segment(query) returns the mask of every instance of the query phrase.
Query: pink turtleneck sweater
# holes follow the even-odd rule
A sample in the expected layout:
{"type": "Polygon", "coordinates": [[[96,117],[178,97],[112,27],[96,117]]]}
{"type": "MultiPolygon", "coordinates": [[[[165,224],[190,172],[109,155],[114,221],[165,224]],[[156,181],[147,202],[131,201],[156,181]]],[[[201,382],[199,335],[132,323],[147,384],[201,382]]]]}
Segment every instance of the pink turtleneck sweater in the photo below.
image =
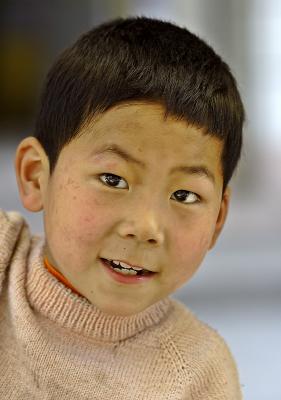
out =
{"type": "Polygon", "coordinates": [[[169,297],[158,302],[136,315],[124,317],[105,314],[85,298],[74,291],[44,263],[43,256],[44,238],[31,235],[27,224],[19,212],[5,212],[0,209],[0,400],[36,400],[71,399],[88,400],[93,399],[118,400],[241,400],[242,396],[236,364],[226,343],[216,331],[196,318],[185,305],[169,297]]]}

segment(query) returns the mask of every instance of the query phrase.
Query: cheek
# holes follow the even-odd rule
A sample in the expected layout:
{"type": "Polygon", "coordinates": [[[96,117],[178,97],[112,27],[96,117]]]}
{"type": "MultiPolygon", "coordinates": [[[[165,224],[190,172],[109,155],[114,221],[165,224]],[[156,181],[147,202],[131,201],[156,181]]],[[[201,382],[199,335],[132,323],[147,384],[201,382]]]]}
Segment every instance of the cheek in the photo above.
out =
{"type": "Polygon", "coordinates": [[[103,207],[99,205],[98,201],[92,198],[90,202],[86,197],[83,201],[80,196],[78,200],[73,200],[69,211],[65,217],[65,228],[67,232],[64,232],[75,241],[77,245],[85,245],[89,244],[93,245],[97,238],[102,236],[108,224],[108,214],[104,212],[103,207]]]}
{"type": "Polygon", "coordinates": [[[198,223],[196,229],[185,229],[180,232],[179,230],[174,237],[174,247],[175,255],[181,264],[185,264],[187,262],[197,262],[202,260],[208,249],[212,235],[210,227],[206,223],[201,228],[198,223]],[[205,228],[207,225],[207,229],[205,228]]]}
{"type": "Polygon", "coordinates": [[[208,249],[209,238],[209,234],[207,232],[199,230],[191,230],[187,231],[186,228],[183,232],[179,232],[174,236],[173,251],[171,255],[171,260],[176,260],[175,264],[173,268],[171,268],[171,272],[169,275],[169,285],[173,280],[174,284],[173,288],[174,290],[178,287],[183,283],[188,281],[191,277],[196,271],[199,267],[208,249]],[[176,268],[177,273],[174,275],[174,268],[176,268]]]}
{"type": "Polygon", "coordinates": [[[84,249],[88,246],[94,247],[94,245],[99,239],[107,228],[109,221],[108,213],[106,213],[102,202],[92,195],[83,190],[77,185],[65,185],[64,190],[58,191],[56,196],[50,202],[47,210],[46,227],[46,234],[49,240],[57,246],[67,249],[68,253],[75,251],[79,253],[79,249],[84,249]]]}

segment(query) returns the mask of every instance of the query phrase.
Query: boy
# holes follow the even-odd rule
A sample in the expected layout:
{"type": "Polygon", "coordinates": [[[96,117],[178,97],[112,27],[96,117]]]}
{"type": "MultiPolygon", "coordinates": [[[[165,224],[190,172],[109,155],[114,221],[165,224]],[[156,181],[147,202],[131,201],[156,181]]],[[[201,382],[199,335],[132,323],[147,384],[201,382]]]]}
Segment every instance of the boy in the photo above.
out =
{"type": "Polygon", "coordinates": [[[0,397],[7,399],[140,399],[237,400],[242,398],[236,365],[228,346],[217,332],[199,320],[183,304],[168,296],[192,277],[209,249],[213,247],[226,219],[230,196],[229,182],[240,156],[244,110],[234,79],[228,67],[208,45],[192,33],[167,22],[142,17],[115,20],[104,24],[81,36],[73,46],[65,50],[48,73],[35,128],[35,135],[24,139],[16,149],[15,168],[21,201],[26,209],[33,212],[43,210],[45,237],[32,236],[26,223],[18,212],[0,212],[0,397]]]}

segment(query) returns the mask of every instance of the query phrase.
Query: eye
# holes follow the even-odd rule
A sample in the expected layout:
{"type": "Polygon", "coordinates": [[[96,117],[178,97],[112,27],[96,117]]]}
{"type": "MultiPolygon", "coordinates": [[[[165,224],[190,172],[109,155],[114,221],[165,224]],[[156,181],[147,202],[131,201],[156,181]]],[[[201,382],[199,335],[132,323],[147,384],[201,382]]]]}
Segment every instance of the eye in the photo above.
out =
{"type": "MultiPolygon", "coordinates": [[[[126,184],[127,185],[117,186],[121,179],[124,182],[126,182],[123,178],[117,175],[109,173],[103,173],[98,176],[101,181],[107,186],[124,189],[125,188],[129,186],[126,184]]],[[[182,200],[186,199],[186,201],[179,201],[185,204],[191,204],[196,203],[200,201],[200,197],[196,194],[193,192],[185,190],[179,190],[173,193],[175,193],[176,194],[177,200],[182,200]]]]}
{"type": "Polygon", "coordinates": [[[176,196],[178,200],[185,199],[186,197],[186,201],[181,202],[184,204],[191,204],[196,203],[200,201],[200,197],[196,194],[194,192],[183,190],[179,190],[175,192],[174,193],[178,195],[176,196]]]}
{"type": "Polygon", "coordinates": [[[118,185],[118,181],[123,180],[125,183],[125,180],[119,176],[109,173],[104,173],[99,175],[100,180],[108,186],[110,186],[120,188],[127,188],[123,186],[122,187],[118,186],[120,187],[116,186],[118,185]]]}

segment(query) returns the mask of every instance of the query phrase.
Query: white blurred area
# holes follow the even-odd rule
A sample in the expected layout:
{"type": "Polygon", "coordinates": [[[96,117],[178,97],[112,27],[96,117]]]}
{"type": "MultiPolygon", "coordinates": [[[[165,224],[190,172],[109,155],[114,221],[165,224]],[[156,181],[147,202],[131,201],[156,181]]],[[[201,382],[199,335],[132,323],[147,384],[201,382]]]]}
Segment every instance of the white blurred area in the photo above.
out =
{"type": "MultiPolygon", "coordinates": [[[[238,84],[247,113],[247,120],[244,131],[244,148],[239,167],[232,181],[233,198],[228,220],[215,249],[209,253],[196,275],[173,296],[181,300],[196,313],[198,317],[213,327],[226,339],[237,363],[245,400],[281,400],[281,386],[279,382],[281,371],[281,173],[281,51],[280,43],[281,33],[281,2],[277,0],[233,0],[229,1],[217,0],[206,1],[201,0],[131,1],[108,2],[100,21],[119,16],[142,15],[162,18],[186,27],[207,41],[222,57],[229,64],[238,84]]],[[[10,139],[7,133],[0,143],[0,207],[6,210],[19,210],[27,218],[34,233],[43,232],[42,213],[32,214],[26,211],[20,203],[13,166],[14,153],[19,139],[10,139]]],[[[99,22],[95,14],[97,4],[93,1],[92,10],[94,23],[99,22]]]]}

